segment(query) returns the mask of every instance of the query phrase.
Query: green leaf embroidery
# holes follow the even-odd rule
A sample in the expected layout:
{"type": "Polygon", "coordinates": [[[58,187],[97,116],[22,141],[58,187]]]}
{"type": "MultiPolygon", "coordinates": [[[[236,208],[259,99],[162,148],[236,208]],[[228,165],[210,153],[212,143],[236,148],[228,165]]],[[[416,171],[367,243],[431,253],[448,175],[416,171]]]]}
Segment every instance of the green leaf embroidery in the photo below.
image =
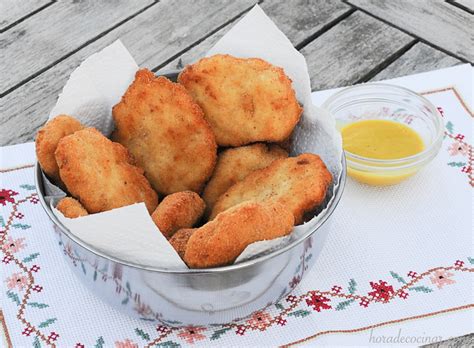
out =
{"type": "Polygon", "coordinates": [[[428,293],[433,291],[433,290],[425,286],[419,286],[415,287],[408,288],[409,290],[413,290],[417,292],[421,292],[428,293]]]}
{"type": "Polygon", "coordinates": [[[95,270],[93,276],[93,280],[96,281],[98,273],[97,270],[95,270]]]}
{"type": "Polygon", "coordinates": [[[406,282],[401,276],[396,273],[392,271],[390,271],[390,273],[394,279],[395,279],[404,284],[406,284],[406,282]]]}
{"type": "Polygon", "coordinates": [[[346,308],[348,306],[353,302],[356,300],[353,299],[352,299],[345,301],[341,302],[336,306],[335,310],[337,311],[342,310],[346,308]]]}
{"type": "Polygon", "coordinates": [[[310,312],[306,310],[299,310],[292,312],[288,313],[288,316],[301,317],[301,318],[305,317],[310,314],[310,312]]]}
{"type": "Polygon", "coordinates": [[[355,280],[354,279],[350,279],[349,284],[348,290],[350,294],[354,294],[355,293],[357,284],[355,280]]]}
{"type": "Polygon", "coordinates": [[[105,343],[105,342],[102,336],[100,336],[96,341],[96,343],[94,347],[97,348],[103,348],[105,343]]]}
{"type": "Polygon", "coordinates": [[[473,264],[474,264],[474,258],[469,257],[467,258],[470,263],[473,264]]]}
{"type": "Polygon", "coordinates": [[[39,253],[33,253],[26,257],[21,261],[25,262],[29,262],[33,260],[39,256],[41,254],[39,253]]]}
{"type": "Polygon", "coordinates": [[[284,308],[284,307],[281,303],[277,302],[277,304],[276,302],[274,306],[278,309],[281,310],[285,309],[284,308]]]}
{"type": "Polygon", "coordinates": [[[40,308],[40,309],[49,307],[49,305],[44,303],[33,302],[30,302],[26,304],[32,307],[39,308],[40,308]]]}
{"type": "Polygon", "coordinates": [[[450,121],[448,121],[445,126],[448,131],[448,132],[452,134],[454,131],[454,126],[452,122],[450,121]]]}
{"type": "Polygon", "coordinates": [[[131,288],[129,283],[127,280],[126,284],[126,288],[131,295],[132,290],[131,292],[131,288]]]}
{"type": "Polygon", "coordinates": [[[5,226],[5,222],[3,216],[0,216],[0,224],[3,228],[5,226]]]}
{"type": "Polygon", "coordinates": [[[52,318],[48,319],[38,325],[39,328],[44,328],[55,322],[58,319],[56,318],[52,318]]]}
{"type": "Polygon", "coordinates": [[[454,167],[462,167],[466,165],[466,163],[464,162],[451,162],[447,163],[449,166],[454,167]]]}
{"type": "Polygon", "coordinates": [[[14,302],[18,305],[20,305],[20,300],[17,294],[9,290],[8,292],[7,290],[7,296],[14,302]]]}
{"type": "Polygon", "coordinates": [[[159,343],[155,345],[155,347],[172,348],[176,348],[181,347],[181,345],[175,342],[171,341],[167,341],[165,342],[159,343]]]}
{"type": "Polygon", "coordinates": [[[34,190],[37,188],[34,185],[24,184],[19,186],[22,188],[28,190],[34,190]]]}
{"type": "Polygon", "coordinates": [[[142,338],[143,339],[147,341],[151,340],[150,339],[150,338],[149,334],[146,333],[142,330],[138,328],[135,329],[136,334],[142,338]]]}
{"type": "Polygon", "coordinates": [[[128,303],[129,299],[128,297],[127,297],[123,299],[121,303],[122,305],[126,305],[128,303]]]}
{"type": "Polygon", "coordinates": [[[85,275],[87,274],[85,266],[83,262],[81,262],[81,266],[82,270],[85,275]]]}
{"type": "Polygon", "coordinates": [[[41,348],[41,344],[39,340],[38,336],[35,336],[35,338],[33,342],[33,347],[36,348],[41,348]]]}
{"type": "Polygon", "coordinates": [[[233,328],[227,327],[214,331],[214,332],[210,338],[210,340],[214,340],[218,339],[225,333],[233,328]]]}
{"type": "Polygon", "coordinates": [[[25,230],[30,228],[31,227],[30,225],[17,223],[18,224],[12,224],[11,226],[15,228],[19,228],[25,230]]]}

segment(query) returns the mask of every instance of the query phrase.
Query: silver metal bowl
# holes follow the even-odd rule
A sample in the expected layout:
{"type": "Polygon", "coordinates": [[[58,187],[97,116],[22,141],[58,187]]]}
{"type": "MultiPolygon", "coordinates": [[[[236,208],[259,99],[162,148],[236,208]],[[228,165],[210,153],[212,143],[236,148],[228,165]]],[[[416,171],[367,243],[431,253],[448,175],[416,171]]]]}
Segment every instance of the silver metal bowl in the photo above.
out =
{"type": "MultiPolygon", "coordinates": [[[[346,168],[344,154],[341,159],[343,171],[337,181],[337,189],[318,223],[301,238],[278,250],[258,258],[229,266],[207,269],[191,269],[183,271],[176,271],[135,265],[112,257],[86,244],[70,232],[55,216],[45,198],[42,170],[37,162],[35,170],[35,181],[40,201],[47,214],[53,223],[60,247],[77,277],[96,295],[114,307],[123,311],[134,317],[146,320],[157,321],[170,326],[222,324],[245,318],[252,313],[275,303],[285,296],[296,286],[318,257],[330,230],[330,218],[342,196],[346,178],[346,168]]],[[[170,79],[175,79],[177,74],[166,74],[170,79]]]]}

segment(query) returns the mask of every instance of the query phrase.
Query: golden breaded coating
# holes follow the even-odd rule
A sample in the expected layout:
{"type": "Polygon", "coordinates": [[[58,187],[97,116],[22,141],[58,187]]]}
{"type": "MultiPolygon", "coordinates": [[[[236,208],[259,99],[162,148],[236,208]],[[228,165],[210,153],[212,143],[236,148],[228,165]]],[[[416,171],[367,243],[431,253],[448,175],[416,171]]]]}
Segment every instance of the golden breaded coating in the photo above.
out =
{"type": "Polygon", "coordinates": [[[68,115],[59,115],[49,121],[38,131],[35,142],[37,158],[41,167],[46,174],[53,179],[59,180],[59,169],[54,154],[59,140],[64,137],[84,128],[78,120],[68,115]]]}
{"type": "Polygon", "coordinates": [[[287,139],[300,118],[302,110],[297,100],[290,80],[282,68],[276,67],[261,59],[255,58],[242,59],[227,55],[215,55],[201,60],[194,64],[187,66],[180,74],[178,80],[186,88],[201,107],[214,132],[218,146],[240,146],[258,141],[278,142],[287,139]]]}
{"type": "Polygon", "coordinates": [[[181,258],[184,259],[184,256],[187,244],[189,239],[196,229],[181,229],[175,233],[169,240],[170,243],[176,251],[181,258]]]}
{"type": "Polygon", "coordinates": [[[186,90],[180,85],[172,82],[164,77],[156,77],[152,72],[146,69],[142,69],[137,72],[134,80],[119,103],[113,107],[113,115],[116,125],[114,139],[128,148],[136,160],[138,165],[145,170],[145,174],[155,190],[159,193],[164,195],[187,190],[199,192],[212,173],[216,160],[217,147],[212,129],[204,118],[202,110],[193,100],[186,90]]]}
{"type": "Polygon", "coordinates": [[[62,199],[61,199],[56,206],[56,209],[60,211],[65,217],[70,218],[75,218],[88,215],[88,214],[87,210],[83,207],[81,203],[75,199],[71,197],[66,197],[62,199]]]}
{"type": "Polygon", "coordinates": [[[294,225],[294,218],[292,213],[279,203],[267,203],[245,202],[230,209],[220,214],[212,221],[194,231],[188,241],[186,247],[184,258],[185,263],[191,268],[207,268],[227,265],[233,263],[248,245],[256,241],[269,240],[284,236],[290,233],[294,225]]]}
{"type": "Polygon", "coordinates": [[[205,204],[201,197],[197,193],[190,191],[182,191],[166,196],[158,206],[151,216],[154,222],[165,237],[169,239],[179,229],[192,227],[201,217],[205,209],[205,204]]]}
{"type": "Polygon", "coordinates": [[[215,204],[210,218],[213,219],[218,214],[242,202],[248,201],[269,202],[279,202],[294,214],[296,224],[302,223],[304,214],[313,210],[324,201],[328,187],[332,180],[332,176],[319,156],[307,153],[299,156],[276,160],[266,168],[255,171],[247,176],[244,180],[234,185],[221,196],[215,204]]]}
{"type": "Polygon", "coordinates": [[[260,143],[234,148],[230,148],[223,151],[219,154],[216,166],[213,174],[210,180],[204,189],[202,197],[206,203],[207,214],[209,215],[217,199],[233,185],[242,180],[249,174],[255,170],[265,168],[276,159],[288,157],[288,153],[276,145],[270,145],[260,143]]]}
{"type": "Polygon", "coordinates": [[[144,202],[149,212],[153,212],[158,203],[158,198],[143,174],[143,170],[133,164],[133,159],[125,148],[121,145],[111,141],[94,128],[87,128],[65,137],[60,140],[55,153],[61,179],[72,196],[79,200],[89,213],[96,213],[140,202],[144,202]]]}

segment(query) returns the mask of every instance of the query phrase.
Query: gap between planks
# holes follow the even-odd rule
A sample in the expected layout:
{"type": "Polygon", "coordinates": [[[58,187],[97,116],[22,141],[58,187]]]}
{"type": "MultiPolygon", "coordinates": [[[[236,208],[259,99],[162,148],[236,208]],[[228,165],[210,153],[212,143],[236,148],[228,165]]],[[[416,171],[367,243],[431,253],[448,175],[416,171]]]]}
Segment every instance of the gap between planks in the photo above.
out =
{"type": "Polygon", "coordinates": [[[419,41],[438,50],[459,60],[464,63],[468,63],[473,64],[465,58],[462,57],[435,44],[415,35],[412,33],[386,20],[379,16],[375,15],[369,11],[365,10],[365,9],[353,4],[348,0],[342,0],[342,2],[368,15],[378,20],[407,34],[413,37],[419,41]]]}

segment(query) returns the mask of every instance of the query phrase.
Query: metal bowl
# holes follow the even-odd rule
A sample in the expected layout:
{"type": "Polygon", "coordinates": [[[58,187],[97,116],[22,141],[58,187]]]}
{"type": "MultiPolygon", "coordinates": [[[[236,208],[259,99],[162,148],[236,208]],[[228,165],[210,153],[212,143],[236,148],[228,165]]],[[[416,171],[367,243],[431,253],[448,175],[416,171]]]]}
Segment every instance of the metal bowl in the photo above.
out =
{"type": "MultiPolygon", "coordinates": [[[[229,266],[207,269],[193,269],[178,271],[139,266],[107,255],[86,244],[70,232],[55,216],[45,198],[42,170],[37,162],[35,170],[35,181],[40,201],[47,214],[53,223],[59,243],[67,261],[79,279],[96,295],[106,302],[136,318],[159,322],[171,326],[222,324],[245,318],[253,312],[264,308],[277,302],[291,291],[314,263],[320,253],[330,229],[330,218],[342,196],[346,178],[345,156],[341,160],[343,170],[337,181],[337,188],[317,224],[299,239],[280,249],[258,258],[229,266]]],[[[178,74],[174,73],[166,75],[173,79],[178,74]]]]}

